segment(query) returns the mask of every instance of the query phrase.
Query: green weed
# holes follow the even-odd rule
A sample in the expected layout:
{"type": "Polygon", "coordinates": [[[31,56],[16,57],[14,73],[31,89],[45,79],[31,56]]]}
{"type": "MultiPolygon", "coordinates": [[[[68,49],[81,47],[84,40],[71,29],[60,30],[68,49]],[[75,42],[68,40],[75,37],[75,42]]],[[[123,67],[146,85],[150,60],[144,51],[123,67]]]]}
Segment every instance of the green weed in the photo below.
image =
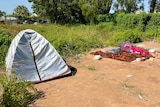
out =
{"type": "Polygon", "coordinates": [[[96,70],[96,67],[92,65],[90,66],[88,66],[88,70],[92,70],[90,71],[96,70]]]}
{"type": "Polygon", "coordinates": [[[34,100],[33,98],[34,94],[38,93],[37,92],[36,88],[32,87],[34,86],[29,83],[30,82],[23,81],[23,79],[15,77],[16,76],[11,76],[8,80],[7,76],[4,75],[0,77],[1,90],[3,91],[2,93],[0,105],[2,106],[9,107],[27,107],[28,104],[34,100]]]}

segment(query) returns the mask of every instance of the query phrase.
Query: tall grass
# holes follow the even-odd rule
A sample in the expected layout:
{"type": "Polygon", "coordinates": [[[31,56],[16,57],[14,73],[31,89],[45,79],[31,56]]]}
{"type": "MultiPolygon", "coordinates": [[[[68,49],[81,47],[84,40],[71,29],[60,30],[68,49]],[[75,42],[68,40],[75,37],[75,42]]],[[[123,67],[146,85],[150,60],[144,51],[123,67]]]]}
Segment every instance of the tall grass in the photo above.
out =
{"type": "MultiPolygon", "coordinates": [[[[122,22],[120,25],[115,24],[115,22],[102,22],[96,25],[71,25],[73,26],[67,25],[63,25],[46,24],[40,25],[42,24],[35,25],[31,25],[27,24],[23,25],[2,25],[1,27],[7,31],[10,35],[14,36],[19,32],[22,30],[27,29],[32,29],[36,31],[46,38],[56,49],[64,58],[75,56],[75,55],[87,52],[91,49],[107,46],[111,45],[118,46],[117,44],[124,41],[129,40],[133,43],[135,43],[151,39],[153,39],[153,37],[158,37],[159,33],[158,34],[159,29],[155,29],[151,30],[147,27],[148,28],[144,31],[139,29],[139,28],[142,24],[144,29],[144,24],[139,23],[138,27],[137,29],[134,25],[135,28],[125,28],[124,25],[130,23],[126,23],[122,25],[121,26],[122,22]],[[157,30],[154,33],[153,30],[157,30]]],[[[123,15],[118,15],[117,18],[117,23],[121,23],[120,17],[123,15]]],[[[130,20],[133,15],[132,15],[125,15],[126,21],[129,16],[130,20]]],[[[143,15],[141,19],[146,20],[143,17],[148,17],[148,15],[143,15]]],[[[141,17],[136,15],[136,19],[134,18],[136,20],[142,20],[138,19],[137,18],[137,17],[141,17]]],[[[134,20],[131,24],[135,23],[134,20]]]]}
{"type": "Polygon", "coordinates": [[[2,27],[6,29],[12,36],[14,36],[20,31],[26,29],[32,29],[36,31],[46,38],[56,49],[62,56],[72,56],[76,54],[80,54],[81,53],[86,52],[92,48],[102,47],[103,46],[105,42],[104,42],[106,38],[108,33],[106,32],[102,32],[94,26],[90,26],[80,25],[71,26],[51,25],[3,25],[2,27]]]}
{"type": "Polygon", "coordinates": [[[11,35],[5,30],[1,29],[0,30],[0,68],[1,66],[4,62],[7,51],[12,39],[11,35]]]}

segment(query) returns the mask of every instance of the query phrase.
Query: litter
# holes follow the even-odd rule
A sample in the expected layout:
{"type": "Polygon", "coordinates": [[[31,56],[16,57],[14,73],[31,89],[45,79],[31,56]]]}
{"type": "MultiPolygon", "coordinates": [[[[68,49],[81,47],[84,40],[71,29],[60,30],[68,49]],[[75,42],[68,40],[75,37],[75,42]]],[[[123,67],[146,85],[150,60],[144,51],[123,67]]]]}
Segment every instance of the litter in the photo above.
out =
{"type": "Polygon", "coordinates": [[[92,52],[89,54],[95,55],[97,57],[97,55],[101,55],[99,56],[98,57],[102,56],[100,57],[104,58],[110,58],[119,60],[129,62],[137,62],[144,61],[151,58],[155,58],[155,57],[151,55],[148,51],[142,48],[139,48],[134,46],[128,41],[124,42],[119,44],[119,48],[115,48],[106,50],[102,50],[94,52],[92,52]]]}
{"type": "Polygon", "coordinates": [[[155,53],[157,51],[154,49],[149,49],[149,53],[155,53]]]}

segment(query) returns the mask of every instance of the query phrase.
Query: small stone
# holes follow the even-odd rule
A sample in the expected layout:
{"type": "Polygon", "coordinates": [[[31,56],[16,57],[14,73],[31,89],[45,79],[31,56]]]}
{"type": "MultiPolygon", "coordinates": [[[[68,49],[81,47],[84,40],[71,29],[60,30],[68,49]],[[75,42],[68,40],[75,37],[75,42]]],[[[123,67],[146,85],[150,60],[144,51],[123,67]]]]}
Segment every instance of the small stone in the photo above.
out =
{"type": "Polygon", "coordinates": [[[95,55],[94,58],[96,60],[100,60],[102,57],[99,55],[95,55]]]}
{"type": "Polygon", "coordinates": [[[152,57],[148,59],[151,61],[154,61],[154,58],[152,57]]]}
{"type": "Polygon", "coordinates": [[[127,75],[125,76],[129,78],[133,76],[129,74],[127,75]]]}

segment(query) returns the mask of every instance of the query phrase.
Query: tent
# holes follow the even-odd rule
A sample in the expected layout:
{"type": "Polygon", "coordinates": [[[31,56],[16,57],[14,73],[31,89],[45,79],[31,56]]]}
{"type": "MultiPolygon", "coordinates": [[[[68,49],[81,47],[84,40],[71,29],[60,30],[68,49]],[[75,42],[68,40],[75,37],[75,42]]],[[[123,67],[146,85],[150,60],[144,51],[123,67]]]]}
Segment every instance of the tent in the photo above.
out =
{"type": "Polygon", "coordinates": [[[26,80],[32,82],[39,82],[54,78],[66,75],[72,72],[71,71],[71,70],[53,46],[43,37],[40,34],[33,30],[29,29],[25,30],[24,30],[18,33],[12,41],[7,53],[6,58],[6,69],[7,75],[14,74],[16,75],[14,76],[20,76],[26,80]]]}

